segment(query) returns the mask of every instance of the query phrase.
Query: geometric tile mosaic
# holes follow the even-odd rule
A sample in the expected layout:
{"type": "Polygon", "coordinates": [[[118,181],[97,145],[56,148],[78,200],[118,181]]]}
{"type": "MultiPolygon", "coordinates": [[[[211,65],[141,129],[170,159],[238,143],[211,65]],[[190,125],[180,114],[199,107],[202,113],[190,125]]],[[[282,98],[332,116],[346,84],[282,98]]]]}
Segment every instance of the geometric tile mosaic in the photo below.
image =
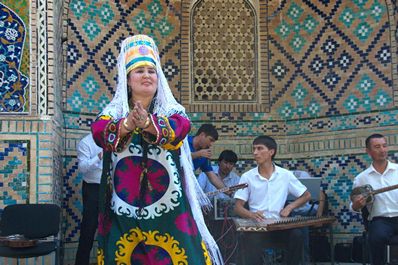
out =
{"type": "Polygon", "coordinates": [[[55,143],[62,143],[62,140],[56,141],[56,137],[64,135],[53,131],[52,122],[47,120],[24,119],[8,119],[3,116],[0,122],[0,181],[2,186],[0,190],[0,195],[5,194],[2,200],[8,204],[21,203],[45,203],[52,202],[60,204],[60,199],[63,195],[61,191],[62,185],[62,172],[63,167],[60,152],[57,151],[62,148],[55,143]]]}
{"type": "Polygon", "coordinates": [[[397,73],[392,72],[397,61],[393,62],[392,49],[395,45],[395,40],[390,38],[393,22],[389,18],[385,1],[330,1],[327,8],[320,2],[292,1],[280,1],[282,8],[277,16],[271,19],[269,26],[273,29],[270,33],[270,65],[271,73],[270,80],[272,88],[271,93],[271,104],[276,118],[287,119],[311,118],[389,109],[393,106],[393,80],[397,73]]]}
{"type": "MultiPolygon", "coordinates": [[[[244,156],[238,163],[236,169],[240,174],[255,165],[250,156],[250,143],[257,134],[268,134],[286,140],[278,163],[289,169],[299,168],[309,171],[313,176],[322,178],[322,186],[330,199],[330,212],[339,220],[334,225],[335,232],[342,235],[362,232],[361,217],[348,211],[348,196],[354,176],[367,167],[370,161],[365,153],[342,154],[340,148],[332,149],[327,155],[304,157],[303,146],[326,149],[327,135],[349,143],[355,142],[355,136],[347,135],[397,127],[398,113],[397,106],[397,42],[398,4],[394,1],[287,1],[245,0],[257,7],[266,7],[267,16],[255,18],[260,28],[259,39],[267,42],[260,56],[269,64],[258,73],[269,75],[269,82],[260,85],[267,88],[265,96],[253,94],[253,98],[263,96],[268,99],[266,108],[242,111],[230,103],[232,112],[222,112],[222,107],[208,113],[205,106],[190,113],[194,133],[202,122],[214,122],[220,133],[220,141],[227,146],[237,147],[244,156]],[[306,144],[295,143],[296,139],[302,140],[306,144]],[[293,159],[287,159],[291,152],[293,159]]],[[[175,96],[181,101],[182,83],[181,42],[185,40],[181,35],[182,3],[194,4],[200,1],[163,1],[157,0],[105,1],[71,0],[64,2],[68,10],[68,36],[66,64],[65,115],[66,141],[72,140],[75,131],[88,130],[94,118],[112,96],[116,80],[115,66],[121,40],[128,35],[140,33],[151,35],[158,42],[163,69],[175,96]]],[[[9,204],[33,202],[47,202],[53,199],[52,191],[59,181],[63,181],[63,192],[55,195],[63,199],[65,242],[77,241],[81,216],[81,177],[77,170],[75,145],[67,146],[63,164],[56,163],[64,153],[53,149],[51,121],[34,121],[23,118],[16,122],[7,118],[0,122],[1,133],[13,133],[12,140],[0,140],[0,209],[9,204]],[[16,140],[21,133],[31,135],[30,140],[16,140]],[[65,172],[62,180],[53,178],[61,171],[65,172]]],[[[11,10],[13,25],[4,27],[0,20],[0,33],[3,44],[0,54],[0,97],[0,105],[8,96],[14,96],[0,112],[28,112],[31,104],[29,97],[29,85],[28,76],[31,70],[29,24],[31,7],[45,6],[48,1],[42,0],[38,2],[5,0],[0,3],[0,10],[11,10]],[[18,27],[19,38],[15,45],[4,45],[5,36],[13,38],[13,26],[18,27]],[[1,55],[7,55],[6,60],[15,60],[15,66],[1,59],[1,55]],[[10,86],[14,81],[18,86],[10,86]]],[[[46,10],[42,10],[38,37],[46,39],[32,45],[47,45],[46,10]]],[[[397,162],[398,154],[396,150],[389,155],[391,160],[397,162]]],[[[40,56],[48,56],[46,47],[40,56]]],[[[47,258],[42,264],[54,263],[47,258]]]]}
{"type": "Polygon", "coordinates": [[[8,205],[23,203],[27,203],[29,200],[29,191],[30,161],[29,153],[30,147],[30,142],[26,140],[1,140],[0,145],[0,208],[3,208],[8,205]]]}
{"type": "MultiPolygon", "coordinates": [[[[396,126],[398,118],[398,110],[393,109],[374,112],[369,112],[339,116],[331,116],[319,118],[282,121],[270,120],[266,114],[262,113],[229,113],[231,112],[217,113],[212,112],[206,113],[188,113],[192,123],[191,133],[195,133],[202,123],[214,123],[220,135],[220,139],[227,137],[251,137],[261,134],[268,134],[276,136],[281,135],[298,136],[304,134],[315,133],[338,132],[357,129],[370,129],[376,127],[396,126]]],[[[77,113],[65,113],[65,117],[66,128],[88,130],[96,115],[81,114],[77,113]]]]}
{"type": "Polygon", "coordinates": [[[82,175],[78,172],[78,168],[77,161],[76,157],[67,157],[64,159],[65,171],[66,173],[64,177],[64,190],[63,205],[66,211],[64,223],[65,226],[64,229],[65,242],[77,241],[79,237],[80,226],[82,209],[83,209],[82,204],[81,192],[82,188],[81,184],[82,182],[82,175]]]}
{"type": "Polygon", "coordinates": [[[68,71],[66,105],[69,112],[95,115],[100,112],[109,101],[112,96],[116,81],[116,65],[121,41],[127,36],[140,33],[149,35],[154,38],[158,45],[164,71],[173,92],[177,92],[177,81],[179,77],[179,31],[178,22],[179,6],[167,1],[153,0],[155,1],[124,1],[120,2],[106,1],[96,4],[90,1],[71,1],[70,5],[68,25],[69,31],[69,40],[67,48],[67,63],[68,71]]]}
{"type": "Polygon", "coordinates": [[[296,119],[285,121],[270,120],[269,116],[263,113],[189,113],[192,123],[191,131],[194,132],[204,123],[213,122],[220,133],[220,138],[227,137],[242,137],[253,136],[261,134],[298,136],[305,134],[339,132],[358,129],[360,130],[381,127],[396,126],[398,123],[398,109],[392,109],[388,110],[383,110],[375,112],[369,112],[350,114],[338,116],[331,116],[309,119],[296,119]]]}

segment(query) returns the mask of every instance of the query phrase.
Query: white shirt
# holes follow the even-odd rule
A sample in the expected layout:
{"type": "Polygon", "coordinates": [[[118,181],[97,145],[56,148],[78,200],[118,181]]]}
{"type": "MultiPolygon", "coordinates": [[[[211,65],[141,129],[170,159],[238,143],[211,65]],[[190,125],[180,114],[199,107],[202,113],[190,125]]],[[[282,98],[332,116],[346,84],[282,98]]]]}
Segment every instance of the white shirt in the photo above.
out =
{"type": "MultiPolygon", "coordinates": [[[[369,184],[373,187],[374,190],[398,184],[398,164],[393,163],[389,161],[387,167],[383,174],[381,174],[374,169],[373,164],[368,168],[355,177],[353,184],[353,188],[364,185],[369,184]]],[[[389,217],[394,217],[398,216],[398,188],[387,192],[381,193],[375,195],[373,205],[367,205],[370,214],[368,219],[370,220],[374,217],[378,216],[389,217]]]]}
{"type": "Polygon", "coordinates": [[[101,176],[102,172],[102,160],[99,159],[98,154],[102,152],[102,148],[98,147],[95,143],[91,133],[90,133],[81,140],[78,145],[77,148],[78,167],[79,171],[83,176],[83,180],[87,183],[100,183],[101,176]]]}
{"type": "MultiPolygon", "coordinates": [[[[207,176],[203,171],[198,177],[198,182],[200,186],[204,192],[205,193],[216,191],[217,189],[209,180],[207,176]]],[[[223,182],[226,187],[228,187],[236,185],[239,183],[240,177],[233,171],[231,171],[227,176],[222,179],[223,182]]],[[[211,199],[216,197],[218,199],[230,199],[232,198],[223,193],[219,193],[219,194],[209,197],[211,199]]],[[[212,166],[213,170],[213,172],[217,174],[219,177],[219,166],[212,166]]]]}
{"type": "Polygon", "coordinates": [[[249,203],[249,210],[253,212],[260,211],[264,211],[266,218],[276,218],[280,217],[279,213],[284,207],[288,195],[291,194],[295,197],[300,197],[307,189],[294,175],[291,171],[285,169],[275,165],[275,169],[269,180],[260,175],[257,167],[245,173],[241,176],[240,183],[247,183],[248,187],[244,189],[238,190],[233,198],[242,200],[249,203]]]}

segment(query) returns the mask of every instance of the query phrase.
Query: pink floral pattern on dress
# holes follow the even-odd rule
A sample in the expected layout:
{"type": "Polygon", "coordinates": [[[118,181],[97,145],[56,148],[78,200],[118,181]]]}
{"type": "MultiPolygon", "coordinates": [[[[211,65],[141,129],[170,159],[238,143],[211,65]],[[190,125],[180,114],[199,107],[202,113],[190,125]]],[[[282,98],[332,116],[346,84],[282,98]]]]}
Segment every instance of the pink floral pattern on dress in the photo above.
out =
{"type": "Polygon", "coordinates": [[[198,232],[198,227],[197,229],[196,223],[191,215],[186,212],[184,213],[183,213],[176,217],[175,224],[177,228],[177,229],[187,234],[191,235],[196,236],[198,232]]]}
{"type": "Polygon", "coordinates": [[[172,261],[167,252],[163,249],[157,246],[153,246],[149,245],[139,244],[134,250],[132,257],[131,264],[140,265],[154,264],[159,265],[172,265],[172,261]]]}
{"type": "Polygon", "coordinates": [[[104,215],[104,213],[99,213],[98,220],[99,224],[98,225],[98,234],[102,236],[106,236],[109,232],[111,228],[112,223],[108,216],[104,215]]]}
{"type": "MultiPolygon", "coordinates": [[[[140,176],[143,170],[141,166],[142,157],[136,157],[133,159],[126,157],[118,162],[114,176],[115,189],[116,193],[122,200],[131,205],[139,207],[140,181],[140,176]]],[[[147,166],[148,170],[147,175],[148,181],[148,185],[144,200],[144,206],[152,204],[159,200],[165,193],[169,185],[170,178],[166,169],[157,161],[148,158],[147,166]]]]}

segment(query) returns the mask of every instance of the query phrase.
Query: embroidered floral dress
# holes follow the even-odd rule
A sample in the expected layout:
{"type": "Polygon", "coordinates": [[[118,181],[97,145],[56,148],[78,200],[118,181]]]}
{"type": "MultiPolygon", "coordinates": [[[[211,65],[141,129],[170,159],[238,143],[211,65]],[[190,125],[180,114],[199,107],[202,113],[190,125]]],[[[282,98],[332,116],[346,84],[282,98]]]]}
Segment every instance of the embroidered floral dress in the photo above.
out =
{"type": "Polygon", "coordinates": [[[98,237],[98,264],[170,265],[168,264],[182,265],[186,264],[195,265],[211,264],[204,244],[192,215],[190,207],[184,192],[179,161],[179,148],[190,129],[190,121],[176,113],[169,118],[150,115],[157,132],[156,136],[137,130],[122,138],[119,135],[123,120],[113,120],[106,116],[101,116],[92,126],[92,130],[96,143],[106,151],[112,151],[103,158],[109,162],[109,166],[104,169],[101,185],[101,195],[98,237]],[[140,191],[144,184],[144,196],[140,191]],[[110,196],[106,199],[107,191],[110,196]]]}

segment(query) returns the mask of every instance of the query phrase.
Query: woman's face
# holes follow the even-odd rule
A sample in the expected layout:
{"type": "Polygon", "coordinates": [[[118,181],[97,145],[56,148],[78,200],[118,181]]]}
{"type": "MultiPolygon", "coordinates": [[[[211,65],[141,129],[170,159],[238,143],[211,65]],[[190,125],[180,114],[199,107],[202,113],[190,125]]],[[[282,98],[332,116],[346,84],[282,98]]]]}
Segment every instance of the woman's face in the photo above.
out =
{"type": "Polygon", "coordinates": [[[155,68],[148,66],[139,67],[134,69],[129,72],[127,79],[128,86],[131,88],[134,99],[138,99],[142,98],[153,97],[157,89],[158,79],[157,73],[155,68]]]}

